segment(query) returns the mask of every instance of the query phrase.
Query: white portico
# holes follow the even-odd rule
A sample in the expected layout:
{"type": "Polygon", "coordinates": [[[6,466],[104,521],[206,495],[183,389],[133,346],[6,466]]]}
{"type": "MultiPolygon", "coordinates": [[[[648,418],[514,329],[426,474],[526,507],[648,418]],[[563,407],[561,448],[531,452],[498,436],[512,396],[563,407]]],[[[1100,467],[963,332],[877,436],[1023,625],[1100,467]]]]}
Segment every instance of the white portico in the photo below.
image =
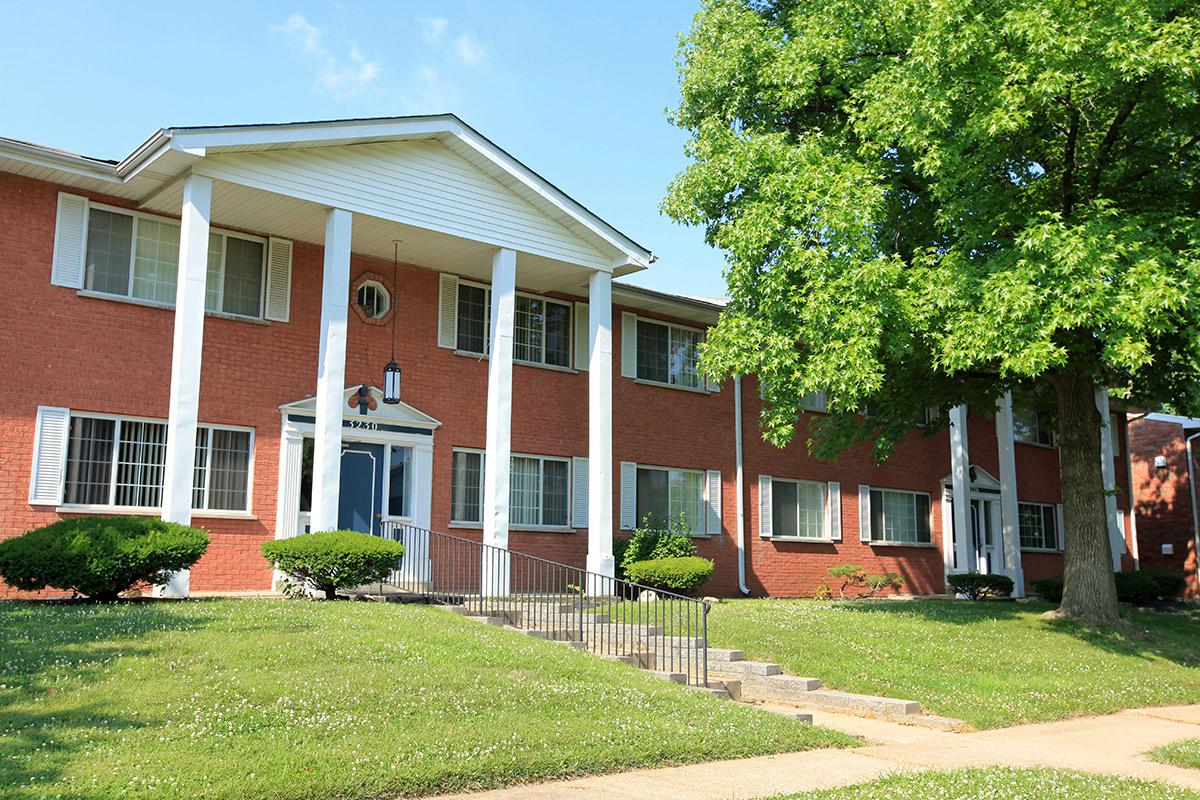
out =
{"type": "MultiPolygon", "coordinates": [[[[263,236],[265,269],[261,320],[266,324],[294,324],[292,255],[296,241],[323,246],[318,361],[312,396],[285,408],[276,535],[294,535],[298,524],[297,487],[291,467],[301,455],[297,443],[312,435],[311,530],[331,529],[338,525],[344,446],[348,439],[347,392],[355,389],[345,372],[351,252],[391,260],[394,240],[401,241],[399,259],[450,275],[490,283],[492,312],[486,407],[486,484],[483,501],[484,540],[503,548],[508,540],[508,468],[511,450],[513,298],[518,286],[530,291],[586,294],[590,302],[575,309],[588,334],[575,342],[575,368],[589,374],[589,456],[586,467],[589,568],[612,575],[611,278],[647,268],[654,256],[452,115],[287,124],[163,129],[121,163],[73,163],[78,187],[126,199],[143,212],[180,216],[174,335],[162,513],[163,519],[189,523],[199,404],[207,293],[211,274],[210,230],[247,231],[263,236]]],[[[87,199],[74,197],[80,231],[58,230],[59,242],[81,241],[87,226],[87,199]]],[[[170,591],[187,594],[187,575],[180,574],[170,591]]]]}

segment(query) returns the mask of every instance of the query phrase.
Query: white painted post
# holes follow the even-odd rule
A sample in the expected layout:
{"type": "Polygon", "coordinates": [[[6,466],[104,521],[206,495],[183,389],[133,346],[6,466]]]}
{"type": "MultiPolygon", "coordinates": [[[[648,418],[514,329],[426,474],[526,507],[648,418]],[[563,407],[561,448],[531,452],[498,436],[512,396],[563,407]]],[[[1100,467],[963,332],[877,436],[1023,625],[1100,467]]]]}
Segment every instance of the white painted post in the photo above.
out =
{"type": "MultiPolygon", "coordinates": [[[[588,541],[587,570],[611,578],[615,575],[613,548],[612,359],[612,342],[611,273],[594,271],[589,278],[589,362],[588,370],[589,396],[588,505],[588,541]]],[[[613,586],[590,586],[588,590],[591,595],[605,595],[613,593],[613,586]]]]}
{"type": "Polygon", "coordinates": [[[1024,597],[1024,581],[1020,542],[1014,439],[1011,392],[1006,392],[998,401],[995,421],[999,458],[999,475],[1001,487],[1001,522],[1004,573],[1014,581],[1013,597],[1024,597]]]}
{"type": "MultiPolygon", "coordinates": [[[[161,520],[191,525],[192,502],[200,384],[212,187],[211,178],[190,174],[184,181],[176,296],[166,452],[164,467],[161,520]]],[[[190,590],[190,570],[183,570],[171,574],[166,585],[157,590],[161,596],[186,597],[190,590]]]]}
{"type": "Polygon", "coordinates": [[[950,413],[951,469],[953,505],[953,523],[957,538],[955,550],[957,557],[957,566],[954,571],[960,573],[977,571],[976,561],[970,525],[970,483],[967,426],[968,409],[966,405],[960,405],[953,408],[950,413]]]}
{"type": "Polygon", "coordinates": [[[337,529],[340,483],[341,448],[344,393],[352,218],[351,212],[335,208],[328,210],[325,235],[316,408],[311,519],[310,527],[313,532],[337,529]]]}
{"type": "Polygon", "coordinates": [[[1107,390],[1102,387],[1095,389],[1095,404],[1101,420],[1100,437],[1101,464],[1103,485],[1105,490],[1105,509],[1114,571],[1120,571],[1122,554],[1125,548],[1125,541],[1118,518],[1119,514],[1115,494],[1116,484],[1114,455],[1112,445],[1112,438],[1110,404],[1107,390]]]}
{"type": "MultiPolygon", "coordinates": [[[[491,304],[491,330],[487,396],[483,524],[483,543],[505,550],[508,546],[511,453],[512,383],[516,254],[514,250],[500,249],[494,253],[492,267],[491,304]]],[[[482,572],[484,594],[507,594],[509,587],[508,558],[485,557],[482,572]]]]}

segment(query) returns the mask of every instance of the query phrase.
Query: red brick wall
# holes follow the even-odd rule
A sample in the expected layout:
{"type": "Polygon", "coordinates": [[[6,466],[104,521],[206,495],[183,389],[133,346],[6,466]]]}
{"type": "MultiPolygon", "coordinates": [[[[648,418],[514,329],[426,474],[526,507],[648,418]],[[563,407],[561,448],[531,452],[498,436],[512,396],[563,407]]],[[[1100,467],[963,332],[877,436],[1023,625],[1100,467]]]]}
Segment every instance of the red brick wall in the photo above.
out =
{"type": "MultiPolygon", "coordinates": [[[[78,410],[166,418],[173,330],[172,311],[89,297],[49,284],[58,186],[0,173],[0,327],[4,343],[0,389],[0,536],[14,535],[57,518],[54,509],[27,504],[36,406],[59,405],[78,410]]],[[[743,389],[747,579],[753,594],[808,595],[831,564],[852,561],[875,571],[900,572],[907,592],[939,592],[944,589],[939,481],[950,472],[948,434],[914,432],[889,461],[877,466],[864,446],[831,463],[820,462],[806,454],[804,421],[793,444],[781,450],[763,442],[757,428],[759,408],[756,383],[748,378],[743,389]],[[758,538],[757,475],[841,482],[843,542],[835,545],[774,542],[758,538]],[[931,495],[933,544],[927,547],[868,546],[858,542],[858,484],[927,492],[931,495]]],[[[194,590],[269,589],[271,573],[258,548],[274,535],[280,427],[279,406],[315,394],[322,256],[320,245],[295,242],[291,322],[261,324],[206,316],[200,404],[200,422],[252,426],[255,430],[252,520],[196,516],[195,523],[212,531],[213,545],[191,574],[194,590]]],[[[737,594],[733,386],[711,395],[637,383],[619,376],[619,358],[613,359],[614,478],[622,461],[722,471],[723,535],[699,541],[700,553],[717,561],[708,593],[737,594]]],[[[392,295],[397,310],[396,353],[404,372],[404,399],[443,422],[435,435],[432,527],[448,531],[452,448],[484,446],[487,363],[436,347],[438,273],[405,264],[392,295]]],[[[512,451],[566,457],[587,454],[587,375],[514,365],[512,451]]],[[[346,383],[378,383],[391,351],[391,326],[368,325],[351,314],[347,348],[346,383]]],[[[1054,450],[1017,444],[1020,499],[1058,502],[1057,457],[1054,450]]],[[[586,531],[565,533],[513,530],[509,540],[513,549],[583,566],[587,547],[586,531]]],[[[968,434],[972,463],[998,474],[994,421],[972,412],[968,434]]],[[[355,255],[351,262],[351,282],[367,271],[390,277],[392,264],[355,255]]],[[[1026,554],[1027,574],[1061,571],[1060,556],[1026,554]]],[[[621,353],[620,306],[614,308],[614,353],[621,353]]],[[[614,490],[614,521],[619,519],[619,491],[614,490]]]]}
{"type": "Polygon", "coordinates": [[[1184,572],[1189,577],[1189,595],[1200,595],[1200,586],[1197,582],[1197,558],[1194,534],[1194,523],[1186,446],[1186,433],[1182,426],[1174,422],[1144,418],[1129,424],[1140,565],[1142,569],[1164,569],[1184,572]],[[1155,468],[1154,461],[1158,455],[1166,459],[1166,468],[1155,468]],[[1173,546],[1173,555],[1164,555],[1162,550],[1164,543],[1173,546]]]}

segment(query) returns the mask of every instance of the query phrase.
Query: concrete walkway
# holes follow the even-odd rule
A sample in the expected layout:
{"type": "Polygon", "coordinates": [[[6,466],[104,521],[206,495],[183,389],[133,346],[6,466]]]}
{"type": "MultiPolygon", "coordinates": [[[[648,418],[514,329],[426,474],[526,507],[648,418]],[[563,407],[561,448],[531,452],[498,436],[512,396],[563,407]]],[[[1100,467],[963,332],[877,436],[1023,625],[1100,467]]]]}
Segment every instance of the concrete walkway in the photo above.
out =
{"type": "Polygon", "coordinates": [[[864,747],[846,750],[820,750],[656,769],[647,769],[464,795],[443,796],[434,800],[531,800],[645,798],[677,798],[691,800],[740,800],[862,783],[890,773],[927,769],[944,770],[973,766],[1053,767],[1163,781],[1200,790],[1200,771],[1182,769],[1147,761],[1140,754],[1155,747],[1180,739],[1200,737],[1200,705],[1130,710],[1111,715],[969,733],[953,733],[837,714],[814,712],[814,723],[863,737],[864,747]]]}

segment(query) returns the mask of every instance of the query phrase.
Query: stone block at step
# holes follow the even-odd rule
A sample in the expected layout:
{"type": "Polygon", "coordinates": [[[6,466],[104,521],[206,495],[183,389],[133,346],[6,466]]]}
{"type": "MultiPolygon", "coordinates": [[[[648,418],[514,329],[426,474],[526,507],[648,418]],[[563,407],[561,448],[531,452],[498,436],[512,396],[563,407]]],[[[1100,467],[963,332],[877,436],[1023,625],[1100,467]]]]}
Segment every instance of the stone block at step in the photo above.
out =
{"type": "Polygon", "coordinates": [[[805,705],[830,710],[893,717],[916,717],[922,715],[922,709],[919,703],[914,701],[867,695],[855,694],[826,689],[818,689],[805,694],[802,699],[805,705]]]}
{"type": "Polygon", "coordinates": [[[708,683],[708,688],[716,690],[724,690],[733,700],[740,700],[742,695],[741,688],[741,681],[736,679],[710,679],[708,683]]]}
{"type": "MultiPolygon", "coordinates": [[[[756,700],[810,703],[809,695],[822,687],[819,679],[779,674],[770,675],[742,674],[741,689],[742,699],[753,701],[756,700]]],[[[716,669],[710,663],[710,672],[723,673],[727,671],[724,667],[716,669]]]]}
{"type": "Polygon", "coordinates": [[[735,662],[744,660],[744,651],[740,650],[708,647],[708,658],[710,662],[735,662]]]}
{"type": "Polygon", "coordinates": [[[766,676],[782,675],[781,665],[774,663],[740,660],[719,663],[715,664],[710,661],[710,670],[724,674],[766,676]]]}
{"type": "Polygon", "coordinates": [[[602,658],[606,660],[617,662],[637,667],[639,664],[637,657],[633,655],[601,654],[597,654],[602,658]]]}
{"type": "Polygon", "coordinates": [[[731,700],[733,699],[729,692],[723,689],[718,688],[694,686],[689,686],[690,689],[707,693],[718,698],[731,700]]]}
{"type": "Polygon", "coordinates": [[[687,675],[683,673],[663,671],[652,671],[651,674],[662,679],[681,684],[687,684],[687,675]]]}

